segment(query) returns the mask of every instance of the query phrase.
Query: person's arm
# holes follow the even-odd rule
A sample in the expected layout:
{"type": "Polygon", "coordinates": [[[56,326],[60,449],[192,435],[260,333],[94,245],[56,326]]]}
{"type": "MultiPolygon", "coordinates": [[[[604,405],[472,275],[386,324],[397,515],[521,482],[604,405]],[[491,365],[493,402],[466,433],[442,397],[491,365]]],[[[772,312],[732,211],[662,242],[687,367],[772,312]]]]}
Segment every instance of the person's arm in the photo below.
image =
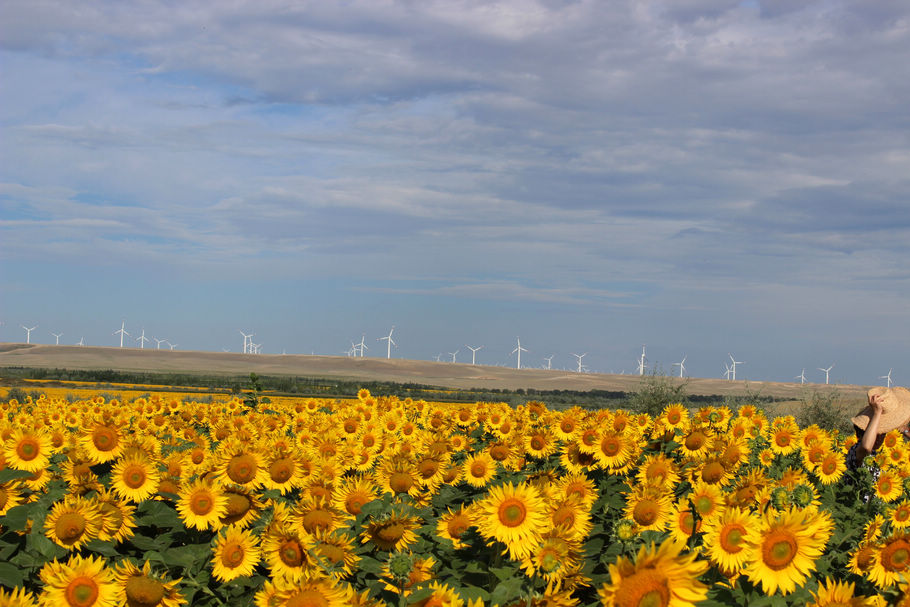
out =
{"type": "Polygon", "coordinates": [[[869,404],[872,406],[873,412],[862,438],[858,444],[856,453],[858,461],[873,453],[881,417],[883,412],[882,399],[881,395],[876,394],[869,397],[869,404]]]}

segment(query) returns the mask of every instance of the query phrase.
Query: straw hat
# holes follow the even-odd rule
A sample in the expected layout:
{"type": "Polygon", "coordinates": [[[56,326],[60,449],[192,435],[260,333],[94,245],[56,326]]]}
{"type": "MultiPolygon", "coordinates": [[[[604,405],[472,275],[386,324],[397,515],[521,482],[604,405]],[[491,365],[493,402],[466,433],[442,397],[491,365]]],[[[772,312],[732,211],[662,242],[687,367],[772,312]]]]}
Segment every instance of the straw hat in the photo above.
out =
{"type": "MultiPolygon", "coordinates": [[[[876,387],[868,391],[869,398],[876,394],[882,396],[882,412],[877,433],[882,434],[897,428],[910,419],[910,390],[903,387],[886,388],[882,387],[876,387]]],[[[853,424],[865,431],[873,414],[872,405],[868,405],[852,419],[853,424]]]]}

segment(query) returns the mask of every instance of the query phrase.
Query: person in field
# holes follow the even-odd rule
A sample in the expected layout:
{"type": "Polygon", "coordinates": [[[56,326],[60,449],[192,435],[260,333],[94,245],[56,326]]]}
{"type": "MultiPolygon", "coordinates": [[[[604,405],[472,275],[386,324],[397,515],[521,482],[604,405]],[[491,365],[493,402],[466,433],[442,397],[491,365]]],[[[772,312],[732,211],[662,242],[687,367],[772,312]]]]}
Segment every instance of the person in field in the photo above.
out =
{"type": "Polygon", "coordinates": [[[884,388],[876,387],[868,391],[868,405],[852,419],[858,441],[849,450],[846,457],[847,469],[855,470],[861,465],[866,456],[875,454],[883,442],[886,434],[893,430],[898,430],[906,441],[910,440],[910,390],[903,387],[884,388]]]}

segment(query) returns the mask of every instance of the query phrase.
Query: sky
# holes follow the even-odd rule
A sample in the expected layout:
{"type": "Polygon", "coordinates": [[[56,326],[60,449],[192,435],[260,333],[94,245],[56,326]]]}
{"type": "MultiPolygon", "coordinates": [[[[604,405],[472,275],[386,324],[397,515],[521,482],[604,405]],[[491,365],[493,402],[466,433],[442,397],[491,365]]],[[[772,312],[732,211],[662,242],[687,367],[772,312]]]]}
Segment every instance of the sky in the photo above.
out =
{"type": "Polygon", "coordinates": [[[3,0],[0,14],[0,342],[24,342],[30,326],[32,343],[54,343],[117,346],[123,322],[133,348],[142,332],[184,350],[241,351],[244,331],[267,353],[342,355],[363,338],[367,356],[387,356],[385,337],[394,326],[392,357],[468,362],[475,347],[477,364],[517,365],[514,349],[521,338],[523,366],[577,369],[577,353],[589,372],[634,373],[644,344],[649,372],[678,374],[680,360],[691,377],[722,377],[733,355],[739,380],[819,382],[844,383],[881,386],[888,371],[897,385],[910,385],[910,5],[901,0],[434,1],[352,0],[343,2],[205,1],[172,2],[3,0]]]}

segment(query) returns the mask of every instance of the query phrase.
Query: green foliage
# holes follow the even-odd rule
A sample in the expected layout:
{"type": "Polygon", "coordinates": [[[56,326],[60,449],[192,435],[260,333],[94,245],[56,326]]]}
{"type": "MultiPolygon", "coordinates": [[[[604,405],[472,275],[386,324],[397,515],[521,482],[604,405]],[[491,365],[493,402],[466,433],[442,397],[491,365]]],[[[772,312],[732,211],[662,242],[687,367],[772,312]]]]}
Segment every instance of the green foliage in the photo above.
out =
{"type": "Polygon", "coordinates": [[[641,377],[638,390],[630,395],[627,400],[627,405],[630,410],[639,413],[646,413],[653,417],[658,416],[668,404],[681,403],[689,407],[689,400],[685,392],[687,382],[669,377],[662,373],[658,368],[650,373],[641,377]]]}
{"type": "Polygon", "coordinates": [[[835,387],[822,391],[815,389],[804,394],[800,400],[801,404],[795,417],[801,428],[814,424],[826,430],[836,430],[842,434],[848,436],[854,434],[850,418],[855,412],[855,405],[852,406],[841,399],[839,392],[835,387]]]}

